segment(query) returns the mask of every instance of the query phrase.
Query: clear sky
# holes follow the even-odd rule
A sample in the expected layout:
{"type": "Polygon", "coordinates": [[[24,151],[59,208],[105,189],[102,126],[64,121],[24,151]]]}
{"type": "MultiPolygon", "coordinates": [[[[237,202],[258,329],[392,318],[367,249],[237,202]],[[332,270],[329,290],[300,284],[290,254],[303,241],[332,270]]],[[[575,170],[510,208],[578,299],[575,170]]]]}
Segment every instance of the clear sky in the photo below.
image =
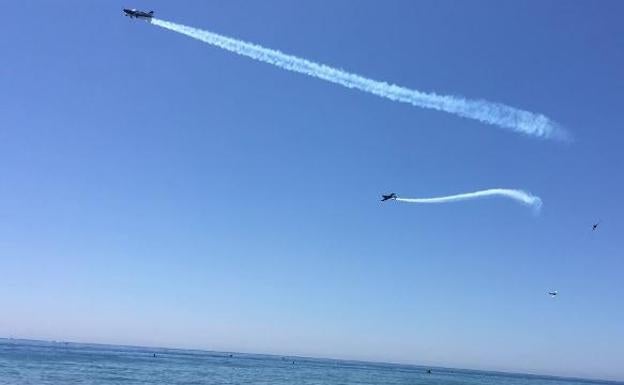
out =
{"type": "Polygon", "coordinates": [[[616,1],[392,1],[135,1],[71,1],[4,1],[0,49],[0,336],[167,346],[304,355],[624,379],[622,215],[623,177],[624,3],[616,1]],[[440,112],[400,104],[260,63],[121,15],[124,6],[154,9],[161,18],[243,39],[373,78],[425,91],[481,98],[544,114],[565,126],[576,138],[569,143],[537,139],[440,112]],[[430,206],[379,202],[379,193],[393,192],[412,197],[443,195],[496,187],[521,188],[540,196],[545,204],[539,217],[515,202],[497,198],[430,206]],[[545,295],[548,290],[560,290],[556,300],[545,295]],[[599,231],[591,232],[591,223],[600,220],[599,231]]]}

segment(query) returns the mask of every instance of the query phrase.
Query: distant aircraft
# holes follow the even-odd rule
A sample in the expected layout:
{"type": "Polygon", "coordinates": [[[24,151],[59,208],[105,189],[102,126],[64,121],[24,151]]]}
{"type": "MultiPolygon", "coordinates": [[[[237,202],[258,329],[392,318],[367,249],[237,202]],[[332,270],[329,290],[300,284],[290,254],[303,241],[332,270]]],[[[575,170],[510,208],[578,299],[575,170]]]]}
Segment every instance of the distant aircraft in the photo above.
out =
{"type": "Polygon", "coordinates": [[[547,293],[552,297],[554,297],[558,295],[558,292],[556,291],[552,291],[547,293]]]}
{"type": "Polygon", "coordinates": [[[393,200],[397,199],[397,195],[394,193],[392,193],[388,195],[383,195],[382,193],[382,197],[381,201],[393,200]]]}
{"type": "Polygon", "coordinates": [[[599,225],[600,223],[600,221],[592,225],[592,231],[595,231],[599,225]]]}
{"type": "Polygon", "coordinates": [[[149,20],[153,17],[154,11],[150,11],[148,12],[142,11],[135,9],[122,9],[125,14],[125,16],[127,16],[131,18],[144,19],[149,20]]]}

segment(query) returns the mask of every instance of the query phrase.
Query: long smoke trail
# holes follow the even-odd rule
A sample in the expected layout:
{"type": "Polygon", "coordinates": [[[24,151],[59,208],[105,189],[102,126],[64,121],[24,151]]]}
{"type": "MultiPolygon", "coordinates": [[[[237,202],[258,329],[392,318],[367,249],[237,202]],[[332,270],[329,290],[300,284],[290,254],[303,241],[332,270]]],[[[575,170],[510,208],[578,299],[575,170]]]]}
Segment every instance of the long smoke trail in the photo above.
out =
{"type": "Polygon", "coordinates": [[[533,207],[537,212],[541,208],[542,202],[540,198],[524,191],[511,189],[498,189],[490,189],[474,192],[439,197],[427,198],[396,198],[397,201],[410,203],[431,204],[436,204],[453,202],[495,196],[500,196],[510,198],[528,206],[533,207]]]}
{"type": "Polygon", "coordinates": [[[514,108],[503,104],[490,102],[482,100],[470,100],[459,97],[426,93],[370,79],[338,69],[283,53],[282,52],[214,33],[158,19],[152,19],[152,24],[183,34],[223,49],[291,71],[308,75],[350,88],[356,89],[395,101],[407,103],[420,107],[443,111],[509,129],[513,131],[538,137],[563,139],[567,137],[565,130],[556,123],[543,115],[514,108]]]}

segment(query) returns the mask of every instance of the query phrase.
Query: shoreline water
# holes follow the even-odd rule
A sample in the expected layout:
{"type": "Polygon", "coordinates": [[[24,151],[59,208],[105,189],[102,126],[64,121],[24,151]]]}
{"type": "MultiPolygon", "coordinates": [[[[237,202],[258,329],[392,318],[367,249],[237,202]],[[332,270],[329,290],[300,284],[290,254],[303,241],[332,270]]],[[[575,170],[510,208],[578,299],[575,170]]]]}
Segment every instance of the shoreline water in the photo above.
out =
{"type": "MultiPolygon", "coordinates": [[[[269,362],[289,362],[301,364],[318,364],[349,369],[367,368],[385,371],[389,370],[426,373],[430,369],[432,373],[450,375],[499,377],[501,378],[526,380],[532,383],[537,380],[561,383],[572,383],[618,385],[624,385],[624,381],[609,379],[586,378],[530,373],[526,373],[445,367],[441,366],[429,366],[416,364],[358,360],[294,355],[287,355],[226,351],[217,351],[204,349],[155,346],[122,345],[76,341],[68,341],[46,340],[23,338],[0,338],[0,347],[10,345],[25,347],[71,349],[77,351],[93,352],[91,351],[103,352],[138,353],[150,355],[155,353],[155,357],[166,355],[196,355],[205,357],[218,358],[257,359],[269,362]]],[[[2,354],[6,354],[5,349],[0,349],[0,364],[2,358],[2,354]]]]}

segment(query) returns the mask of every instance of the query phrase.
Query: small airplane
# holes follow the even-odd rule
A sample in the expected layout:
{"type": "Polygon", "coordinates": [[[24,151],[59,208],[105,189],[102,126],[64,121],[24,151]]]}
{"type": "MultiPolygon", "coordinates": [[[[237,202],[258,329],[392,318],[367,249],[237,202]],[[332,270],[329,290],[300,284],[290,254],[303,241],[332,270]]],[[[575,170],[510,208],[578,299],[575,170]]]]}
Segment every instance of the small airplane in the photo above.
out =
{"type": "Polygon", "coordinates": [[[148,12],[142,11],[135,9],[123,9],[123,12],[126,14],[124,15],[133,18],[149,20],[153,17],[154,11],[150,11],[148,12]]]}
{"type": "Polygon", "coordinates": [[[592,225],[592,231],[595,231],[598,227],[600,223],[601,222],[598,222],[592,225]]]}
{"type": "Polygon", "coordinates": [[[397,195],[394,193],[392,193],[388,195],[383,195],[382,193],[382,197],[381,201],[383,202],[384,201],[391,200],[395,200],[397,199],[397,195]]]}
{"type": "Polygon", "coordinates": [[[551,295],[549,296],[554,297],[558,295],[558,291],[552,291],[547,293],[549,294],[547,295],[551,295]]]}

